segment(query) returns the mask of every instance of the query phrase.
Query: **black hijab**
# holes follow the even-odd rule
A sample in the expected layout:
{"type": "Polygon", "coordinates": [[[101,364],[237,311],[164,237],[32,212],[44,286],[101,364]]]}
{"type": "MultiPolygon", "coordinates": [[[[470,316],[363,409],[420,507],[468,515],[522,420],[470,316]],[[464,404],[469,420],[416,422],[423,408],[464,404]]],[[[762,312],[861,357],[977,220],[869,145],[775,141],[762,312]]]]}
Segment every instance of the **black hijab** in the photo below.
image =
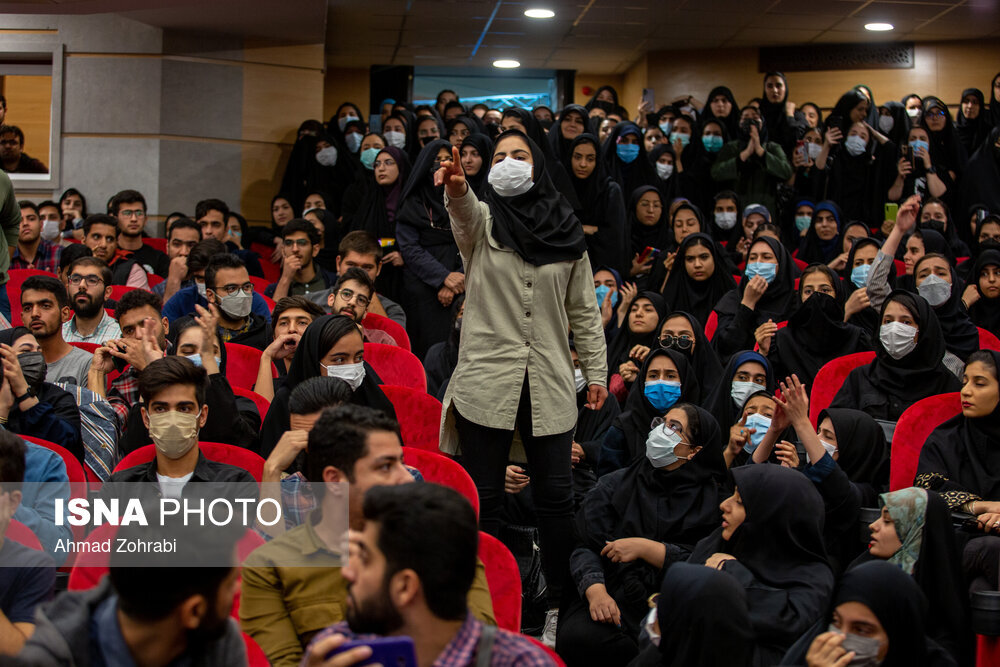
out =
{"type": "Polygon", "coordinates": [[[954,267],[949,265],[952,283],[949,298],[941,305],[933,308],[940,325],[944,338],[946,348],[964,362],[971,353],[979,349],[979,340],[978,331],[962,304],[961,298],[965,287],[964,283],[958,276],[954,267]]]}
{"type": "Polygon", "coordinates": [[[650,291],[644,291],[638,293],[628,306],[626,318],[608,347],[608,354],[609,374],[613,375],[618,372],[619,365],[626,362],[629,358],[630,351],[637,345],[653,348],[657,347],[657,341],[659,334],[658,327],[667,311],[663,297],[657,293],[650,291]],[[632,305],[642,298],[650,301],[656,312],[657,325],[650,333],[633,333],[630,328],[630,317],[632,305]]]}
{"type": "Polygon", "coordinates": [[[596,107],[603,109],[608,113],[613,113],[619,108],[619,97],[615,88],[611,86],[605,85],[598,88],[585,106],[588,111],[596,107]],[[605,91],[609,92],[613,99],[612,103],[598,100],[598,96],[605,91]]]}
{"type": "Polygon", "coordinates": [[[736,288],[735,281],[727,269],[728,259],[719,251],[719,247],[708,233],[696,233],[685,238],[678,248],[673,269],[667,278],[662,293],[666,302],[672,309],[690,312],[701,322],[706,321],[714,307],[725,294],[736,288]],[[697,243],[701,247],[705,247],[712,256],[715,268],[711,276],[707,280],[695,281],[686,270],[685,254],[697,243]]]}
{"type": "Polygon", "coordinates": [[[603,151],[600,159],[603,161],[606,173],[621,186],[623,193],[632,192],[637,188],[648,185],[658,185],[659,179],[645,149],[645,144],[641,130],[637,125],[629,121],[622,121],[613,128],[603,145],[603,151]],[[617,146],[621,137],[631,135],[638,137],[638,156],[630,163],[626,163],[618,156],[617,146]]]}
{"type": "Polygon", "coordinates": [[[976,88],[968,88],[962,91],[960,102],[964,101],[967,96],[974,96],[979,103],[980,113],[975,119],[970,119],[965,116],[960,103],[955,124],[958,135],[967,153],[971,155],[983,143],[991,128],[987,120],[988,111],[982,91],[976,88]]]}
{"type": "Polygon", "coordinates": [[[570,142],[562,160],[564,167],[569,175],[581,207],[575,211],[582,225],[590,225],[600,227],[606,222],[603,218],[606,208],[606,201],[613,183],[605,171],[603,163],[598,159],[601,152],[599,141],[593,134],[583,133],[570,142]],[[595,150],[595,166],[589,177],[585,179],[579,179],[574,174],[571,163],[571,158],[574,148],[585,143],[590,144],[595,150]]]}
{"type": "MultiPolygon", "coordinates": [[[[915,236],[920,239],[924,246],[924,254],[936,253],[944,256],[953,267],[956,262],[955,256],[951,247],[943,235],[932,229],[924,228],[915,230],[906,237],[901,245],[901,250],[905,251],[905,247],[911,237],[915,236]]],[[[917,287],[913,273],[896,276],[896,284],[898,288],[917,293],[917,287]]],[[[897,258],[901,258],[902,253],[897,258]]]]}
{"type": "MultiPolygon", "coordinates": [[[[554,155],[561,159],[569,175],[572,176],[572,170],[569,163],[575,138],[570,141],[562,136],[562,124],[568,114],[573,113],[580,117],[584,128],[583,133],[593,134],[588,111],[582,106],[574,104],[569,104],[561,110],[558,117],[548,132],[548,140],[554,155]]],[[[598,144],[597,156],[600,156],[600,148],[598,144]]]]}
{"type": "MultiPolygon", "coordinates": [[[[771,319],[775,322],[786,321],[793,315],[799,306],[798,295],[795,289],[795,278],[796,268],[789,253],[779,241],[770,237],[761,237],[751,242],[749,249],[761,241],[770,247],[778,262],[776,276],[756,305],[755,314],[758,325],[771,319]]],[[[725,295],[714,309],[720,312],[736,313],[749,281],[745,276],[738,287],[725,295]]]]}
{"type": "Polygon", "coordinates": [[[981,252],[975,262],[970,279],[970,283],[975,284],[981,296],[969,310],[969,316],[974,324],[991,332],[995,335],[1000,335],[1000,297],[990,299],[985,297],[979,287],[979,278],[983,270],[988,266],[996,266],[1000,271],[1000,251],[993,249],[988,249],[981,252]]]}
{"type": "Polygon", "coordinates": [[[731,90],[725,86],[717,86],[710,91],[698,120],[703,124],[710,119],[714,119],[720,122],[725,132],[730,136],[736,136],[739,130],[739,126],[740,116],[739,107],[731,90]],[[731,110],[728,116],[724,117],[718,117],[713,114],[711,108],[711,101],[719,96],[723,96],[731,103],[731,110]]]}
{"type": "MultiPolygon", "coordinates": [[[[824,264],[812,264],[803,272],[803,276],[816,272],[823,273],[831,282],[835,291],[833,296],[816,291],[803,301],[784,329],[778,329],[768,356],[774,366],[777,376],[783,378],[795,373],[804,384],[811,387],[816,374],[823,365],[835,358],[869,349],[870,343],[868,336],[860,327],[844,322],[845,295],[841,280],[834,271],[824,264]]],[[[805,282],[803,278],[798,294],[800,299],[805,282]]]]}
{"type": "Polygon", "coordinates": [[[991,80],[991,84],[990,88],[991,92],[991,96],[989,108],[989,112],[992,119],[990,123],[996,127],[1000,127],[1000,99],[997,98],[996,93],[996,84],[998,79],[1000,79],[1000,73],[997,73],[991,80]]]}
{"type": "Polygon", "coordinates": [[[480,133],[474,133],[463,139],[460,148],[460,153],[465,147],[470,147],[476,150],[479,154],[482,160],[482,165],[478,173],[474,175],[470,175],[466,174],[466,179],[469,186],[477,197],[481,198],[484,194],[487,183],[487,179],[490,168],[490,159],[493,153],[494,145],[492,141],[486,134],[480,133]]]}
{"type": "Polygon", "coordinates": [[[379,185],[374,180],[374,172],[365,175],[365,179],[370,180],[370,186],[366,189],[355,217],[351,222],[350,231],[361,230],[365,231],[377,238],[396,238],[396,225],[403,188],[410,175],[410,161],[403,151],[394,147],[387,147],[382,149],[376,157],[386,154],[392,157],[396,162],[399,173],[395,182],[388,186],[379,185]]]}
{"type": "MultiPolygon", "coordinates": [[[[330,349],[319,349],[330,328],[343,326],[347,317],[342,315],[325,315],[313,321],[302,335],[284,382],[276,391],[261,429],[261,453],[266,459],[284,432],[290,430],[290,413],[288,403],[292,390],[307,379],[320,376],[322,372],[320,363],[330,349]]],[[[379,387],[384,383],[368,363],[364,362],[365,376],[361,384],[353,394],[353,403],[382,411],[391,418],[396,419],[396,414],[392,404],[379,387]]]]}
{"type": "Polygon", "coordinates": [[[886,102],[881,106],[889,111],[890,116],[893,120],[893,128],[888,132],[883,132],[879,126],[872,126],[877,130],[888,137],[893,144],[897,147],[907,143],[911,122],[904,106],[899,102],[892,100],[886,102]]]}
{"type": "Polygon", "coordinates": [[[819,262],[828,263],[841,254],[842,250],[843,217],[839,206],[833,200],[822,201],[815,205],[810,226],[802,242],[797,258],[809,264],[819,262]],[[831,212],[836,222],[838,232],[832,240],[824,241],[819,238],[816,231],[816,225],[821,211],[831,212]]]}
{"type": "Polygon", "coordinates": [[[872,417],[862,411],[845,408],[829,408],[820,412],[817,423],[821,423],[826,417],[830,418],[837,438],[838,456],[837,463],[855,486],[861,487],[863,502],[871,503],[863,506],[874,506],[878,495],[888,487],[889,477],[889,449],[883,429],[872,417]]]}
{"type": "Polygon", "coordinates": [[[995,145],[1000,137],[1000,125],[992,129],[970,158],[966,172],[963,176],[963,187],[964,199],[965,203],[976,202],[981,203],[991,212],[1000,213],[1000,150],[995,145]]]}
{"type": "MultiPolygon", "coordinates": [[[[558,152],[553,150],[545,131],[531,111],[517,107],[511,107],[503,111],[503,117],[511,117],[517,119],[525,129],[524,134],[533,141],[537,150],[543,157],[550,179],[555,187],[575,209],[579,205],[569,175],[558,158],[558,152]]],[[[502,136],[498,136],[494,142],[499,143],[502,136]]]]}
{"type": "Polygon", "coordinates": [[[729,428],[742,417],[742,404],[737,405],[732,396],[732,384],[738,368],[743,364],[750,361],[759,363],[764,367],[766,374],[766,384],[759,390],[766,391],[769,396],[774,394],[776,384],[774,371],[770,362],[762,355],[757,352],[747,350],[734,354],[724,369],[714,390],[704,403],[705,407],[710,411],[725,428],[729,428]]]}
{"type": "Polygon", "coordinates": [[[345,146],[345,129],[353,122],[361,123],[362,128],[362,136],[365,132],[366,127],[364,115],[358,106],[352,102],[344,102],[336,110],[327,123],[327,131],[341,146],[345,146]],[[339,114],[347,107],[352,108],[356,114],[358,120],[345,123],[344,129],[340,129],[339,118],[339,114]]]}
{"type": "Polygon", "coordinates": [[[862,102],[868,102],[867,97],[855,88],[852,88],[840,97],[828,117],[828,123],[832,120],[838,120],[837,126],[842,132],[845,139],[850,128],[853,124],[851,117],[851,112],[862,102]]]}
{"type": "Polygon", "coordinates": [[[627,465],[641,458],[645,461],[645,444],[648,437],[653,419],[663,416],[649,401],[644,392],[646,375],[653,359],[662,356],[670,357],[677,369],[681,384],[681,394],[675,404],[686,403],[696,404],[700,389],[698,381],[686,356],[674,350],[667,350],[654,346],[643,363],[637,378],[632,384],[622,412],[613,424],[623,432],[626,446],[625,461],[627,465]]]}
{"type": "Polygon", "coordinates": [[[661,197],[665,203],[664,209],[668,208],[668,205],[675,197],[679,188],[679,175],[676,170],[676,164],[677,160],[676,153],[672,145],[668,141],[664,141],[653,148],[650,152],[648,158],[654,170],[656,186],[661,193],[661,197]],[[658,160],[663,154],[667,154],[671,156],[675,171],[666,179],[661,179],[655,171],[658,160]]]}
{"type": "Polygon", "coordinates": [[[968,157],[946,104],[937,97],[930,96],[923,99],[922,113],[919,124],[928,133],[932,163],[938,171],[947,170],[954,172],[957,180],[964,171],[968,157]],[[944,112],[945,122],[944,128],[937,132],[930,130],[927,121],[927,113],[933,109],[939,109],[944,112]]]}
{"type": "MultiPolygon", "coordinates": [[[[497,138],[497,146],[507,137],[518,137],[529,146],[534,164],[533,185],[526,193],[510,197],[501,196],[488,183],[482,199],[489,205],[493,218],[491,233],[497,242],[512,249],[525,261],[537,267],[563,261],[574,261],[582,257],[587,248],[582,228],[570,204],[548,177],[546,160],[538,144],[520,131],[509,130],[497,138]]],[[[492,155],[488,163],[493,164],[492,155]]]]}
{"type": "MultiPolygon", "coordinates": [[[[848,254],[847,261],[843,273],[843,280],[842,284],[845,291],[846,296],[850,296],[856,289],[860,289],[851,281],[851,276],[856,255],[859,250],[870,245],[875,247],[881,251],[882,243],[880,240],[872,237],[854,239],[848,254]]],[[[888,281],[891,287],[895,282],[895,265],[889,271],[888,281]]]]}
{"type": "Polygon", "coordinates": [[[453,242],[449,215],[444,206],[443,194],[444,186],[434,186],[435,161],[440,150],[446,150],[450,156],[452,152],[452,145],[445,139],[437,139],[430,142],[422,149],[402,190],[397,219],[422,230],[421,244],[425,244],[429,242],[428,234],[438,237],[441,243],[453,242]]]}
{"type": "MultiPolygon", "coordinates": [[[[969,231],[968,219],[957,225],[950,208],[946,202],[932,198],[926,198],[923,202],[918,216],[918,220],[922,215],[924,208],[930,204],[937,204],[943,209],[946,216],[946,220],[942,228],[937,228],[941,223],[935,220],[924,221],[919,223],[919,229],[923,231],[928,230],[936,232],[942,235],[950,249],[949,262],[954,266],[957,257],[968,257],[971,252],[966,242],[961,239],[959,232],[959,227],[969,231]]],[[[970,242],[972,237],[966,232],[966,236],[970,242]]]]}
{"type": "Polygon", "coordinates": [[[597,226],[598,231],[586,237],[589,256],[592,267],[607,265],[616,267],[620,270],[628,266],[627,247],[628,240],[623,208],[624,204],[620,187],[604,171],[604,165],[599,159],[601,148],[596,136],[588,133],[583,133],[570,142],[568,152],[562,161],[575,190],[580,206],[575,212],[582,225],[597,226]],[[585,180],[577,178],[572,168],[571,157],[577,146],[587,143],[595,149],[595,168],[585,180]]]}
{"type": "Polygon", "coordinates": [[[647,184],[632,191],[628,204],[627,212],[629,223],[629,233],[631,245],[631,257],[642,253],[646,247],[654,247],[664,253],[671,244],[673,233],[667,217],[668,205],[656,187],[647,184]],[[660,197],[662,207],[660,217],[653,226],[648,226],[639,221],[636,210],[639,201],[647,192],[656,192],[660,197]]]}
{"type": "Polygon", "coordinates": [[[722,375],[723,368],[714,349],[704,333],[703,326],[697,318],[686,312],[678,310],[674,310],[664,317],[659,324],[658,332],[662,331],[663,327],[668,320],[675,317],[684,317],[690,325],[694,335],[694,351],[689,350],[680,352],[689,359],[688,360],[701,387],[701,397],[698,405],[704,404],[708,397],[714,390],[722,375]]]}

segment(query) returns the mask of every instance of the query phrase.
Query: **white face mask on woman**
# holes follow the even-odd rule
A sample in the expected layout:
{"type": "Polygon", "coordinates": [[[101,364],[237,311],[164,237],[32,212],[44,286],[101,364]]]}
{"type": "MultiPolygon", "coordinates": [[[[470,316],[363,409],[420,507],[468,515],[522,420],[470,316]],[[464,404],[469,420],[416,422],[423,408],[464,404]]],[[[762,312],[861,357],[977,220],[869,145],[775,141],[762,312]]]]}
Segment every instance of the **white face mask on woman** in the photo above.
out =
{"type": "Polygon", "coordinates": [[[526,193],[534,184],[532,180],[533,168],[531,164],[523,160],[517,160],[509,156],[500,162],[493,165],[488,174],[488,182],[500,196],[511,197],[526,193]]]}
{"type": "Polygon", "coordinates": [[[900,360],[914,350],[917,344],[915,339],[918,333],[918,328],[899,322],[889,322],[880,327],[880,340],[889,355],[894,359],[900,360]]]}
{"type": "Polygon", "coordinates": [[[352,364],[330,365],[328,366],[320,364],[323,374],[327,377],[332,377],[340,379],[344,381],[351,387],[352,391],[356,391],[362,384],[366,374],[363,361],[352,364]]]}

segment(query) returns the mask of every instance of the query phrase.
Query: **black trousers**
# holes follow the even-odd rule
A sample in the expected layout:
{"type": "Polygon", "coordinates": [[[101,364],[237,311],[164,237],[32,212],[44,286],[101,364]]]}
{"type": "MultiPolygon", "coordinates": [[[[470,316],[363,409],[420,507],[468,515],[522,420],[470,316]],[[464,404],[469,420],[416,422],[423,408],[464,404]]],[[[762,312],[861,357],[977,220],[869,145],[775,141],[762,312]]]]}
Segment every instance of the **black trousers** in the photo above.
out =
{"type": "MultiPolygon", "coordinates": [[[[571,447],[574,430],[547,436],[533,436],[531,422],[531,398],[526,375],[522,388],[516,419],[516,424],[524,445],[538,524],[540,553],[547,584],[547,596],[550,608],[558,607],[568,574],[568,563],[573,547],[573,531],[572,527],[573,505],[571,447]]],[[[480,501],[480,528],[491,535],[499,536],[505,492],[504,485],[507,464],[514,431],[485,427],[469,421],[456,410],[456,426],[462,450],[461,462],[477,485],[480,501]]]]}

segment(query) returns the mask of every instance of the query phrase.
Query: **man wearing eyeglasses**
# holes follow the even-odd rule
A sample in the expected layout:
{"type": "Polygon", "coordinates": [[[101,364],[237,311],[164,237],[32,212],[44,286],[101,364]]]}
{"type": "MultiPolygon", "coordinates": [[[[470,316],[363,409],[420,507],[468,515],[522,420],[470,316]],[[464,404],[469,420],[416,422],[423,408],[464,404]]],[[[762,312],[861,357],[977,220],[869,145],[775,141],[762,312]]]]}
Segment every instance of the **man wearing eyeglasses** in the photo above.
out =
{"type": "Polygon", "coordinates": [[[169,260],[166,254],[143,243],[143,236],[147,215],[147,206],[143,195],[135,190],[123,190],[113,197],[109,206],[111,214],[118,219],[118,248],[129,253],[128,257],[138,263],[146,272],[166,278],[169,267],[169,260]]]}
{"type": "Polygon", "coordinates": [[[213,305],[218,313],[218,332],[221,343],[232,342],[254,347],[263,351],[271,341],[272,337],[269,325],[266,319],[253,311],[253,301],[254,289],[247,270],[241,259],[231,254],[219,254],[211,259],[205,273],[206,296],[209,304],[213,305]]]}
{"type": "Polygon", "coordinates": [[[279,280],[266,288],[265,294],[276,301],[287,296],[306,296],[328,289],[337,282],[337,275],[326,271],[313,260],[320,250],[319,244],[320,238],[315,226],[307,221],[296,219],[288,222],[282,229],[282,251],[283,255],[282,272],[279,280]]]}
{"type": "Polygon", "coordinates": [[[389,334],[381,330],[364,328],[362,322],[375,292],[375,286],[369,276],[364,270],[357,268],[348,268],[340,277],[328,296],[327,304],[330,308],[331,313],[348,316],[354,320],[361,331],[365,342],[393,345],[397,344],[394,338],[389,334]]]}
{"type": "Polygon", "coordinates": [[[62,324],[62,336],[65,341],[101,344],[107,341],[120,338],[122,334],[119,325],[115,319],[105,311],[105,303],[111,293],[111,271],[104,262],[93,257],[82,257],[71,264],[67,272],[66,281],[66,288],[69,294],[70,306],[74,314],[72,318],[62,324]]]}

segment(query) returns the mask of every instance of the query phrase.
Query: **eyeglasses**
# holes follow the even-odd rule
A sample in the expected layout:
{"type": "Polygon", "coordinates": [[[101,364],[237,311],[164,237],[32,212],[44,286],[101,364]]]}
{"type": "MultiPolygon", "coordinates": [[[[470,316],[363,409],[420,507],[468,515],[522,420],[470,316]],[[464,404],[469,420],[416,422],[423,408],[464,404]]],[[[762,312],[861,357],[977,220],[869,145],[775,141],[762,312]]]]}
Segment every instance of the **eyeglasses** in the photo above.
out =
{"type": "Polygon", "coordinates": [[[930,117],[942,117],[946,115],[944,110],[937,108],[928,110],[925,114],[925,116],[930,117]]]}
{"type": "Polygon", "coordinates": [[[287,248],[291,248],[297,245],[300,248],[305,248],[309,245],[311,245],[311,241],[307,238],[301,238],[297,239],[283,239],[283,246],[287,248]]]}
{"type": "Polygon", "coordinates": [[[226,295],[233,295],[237,292],[241,290],[244,294],[251,295],[254,287],[252,282],[247,282],[242,285],[230,284],[215,289],[216,293],[220,291],[226,295]]]}
{"type": "Polygon", "coordinates": [[[119,211],[119,217],[129,218],[134,217],[141,218],[145,216],[145,211],[142,209],[127,209],[119,211]]]}
{"type": "Polygon", "coordinates": [[[667,334],[662,336],[659,340],[661,348],[666,349],[670,348],[682,351],[685,351],[691,348],[693,344],[692,338],[685,336],[675,336],[667,334]]]}
{"type": "Polygon", "coordinates": [[[82,282],[85,282],[88,287],[95,287],[104,282],[103,279],[95,275],[87,275],[73,274],[68,277],[69,285],[78,285],[82,282]]]}
{"type": "Polygon", "coordinates": [[[346,301],[349,302],[354,298],[358,304],[363,307],[367,307],[370,303],[370,298],[350,290],[351,289],[344,288],[339,292],[339,296],[346,301]]]}
{"type": "Polygon", "coordinates": [[[373,168],[378,168],[383,166],[388,168],[396,165],[396,161],[392,159],[387,159],[383,160],[376,160],[373,164],[373,168]]]}

